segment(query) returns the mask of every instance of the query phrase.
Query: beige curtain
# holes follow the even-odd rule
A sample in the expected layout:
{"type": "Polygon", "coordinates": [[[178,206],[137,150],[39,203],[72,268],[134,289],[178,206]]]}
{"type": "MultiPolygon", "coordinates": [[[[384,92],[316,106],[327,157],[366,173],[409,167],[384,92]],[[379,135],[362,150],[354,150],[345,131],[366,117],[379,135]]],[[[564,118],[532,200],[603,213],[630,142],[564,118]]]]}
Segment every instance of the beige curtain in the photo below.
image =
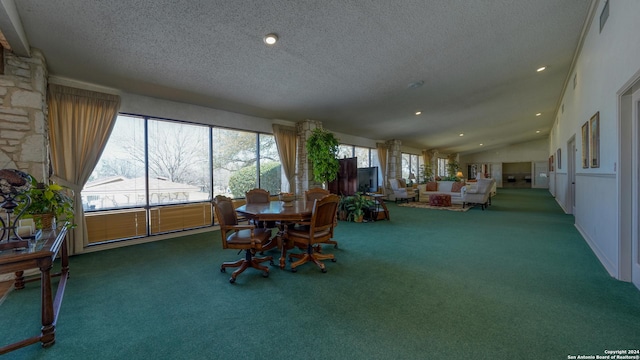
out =
{"type": "Polygon", "coordinates": [[[48,91],[49,131],[52,167],[56,182],[74,190],[75,220],[77,226],[70,234],[69,249],[71,254],[78,253],[82,251],[88,240],[81,197],[81,191],[98,161],[113,128],[120,105],[120,97],[116,95],[104,94],[91,91],[50,84],[48,91]]]}
{"type": "Polygon", "coordinates": [[[432,158],[432,157],[429,151],[427,150],[422,150],[422,152],[423,160],[424,164],[428,164],[431,162],[432,158]]]}
{"type": "MultiPolygon", "coordinates": [[[[382,184],[382,188],[385,189],[387,188],[387,155],[388,153],[386,144],[382,143],[378,143],[376,144],[377,148],[378,157],[380,164],[380,168],[381,170],[383,183],[382,184]]],[[[386,192],[382,193],[386,195],[386,192]]]]}
{"type": "Polygon", "coordinates": [[[283,170],[289,184],[289,192],[295,192],[291,190],[295,188],[295,176],[296,154],[297,150],[296,143],[296,129],[292,127],[288,127],[276,124],[273,124],[273,131],[275,140],[283,170]]]}

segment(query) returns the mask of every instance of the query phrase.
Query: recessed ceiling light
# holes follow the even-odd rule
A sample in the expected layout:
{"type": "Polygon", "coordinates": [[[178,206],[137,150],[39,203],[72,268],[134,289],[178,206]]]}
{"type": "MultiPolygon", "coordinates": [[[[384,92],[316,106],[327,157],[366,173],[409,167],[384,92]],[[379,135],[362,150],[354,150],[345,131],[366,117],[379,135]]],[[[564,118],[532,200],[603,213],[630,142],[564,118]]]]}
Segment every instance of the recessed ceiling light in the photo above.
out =
{"type": "Polygon", "coordinates": [[[536,116],[540,116],[543,114],[540,113],[536,113],[536,116]]]}
{"type": "Polygon", "coordinates": [[[415,111],[415,115],[421,115],[421,111],[417,111],[416,113],[415,111]]]}
{"type": "Polygon", "coordinates": [[[462,133],[459,134],[460,138],[461,137],[465,135],[462,133]]]}
{"type": "Polygon", "coordinates": [[[540,130],[537,130],[536,133],[540,133],[540,130]]]}
{"type": "Polygon", "coordinates": [[[537,72],[541,72],[545,70],[546,68],[546,66],[543,66],[541,67],[536,70],[537,72]]]}
{"type": "Polygon", "coordinates": [[[278,41],[278,37],[276,34],[272,33],[267,35],[266,35],[263,40],[268,45],[273,45],[278,41]]]}
{"type": "Polygon", "coordinates": [[[483,146],[483,143],[480,143],[479,146],[483,146]]]}
{"type": "Polygon", "coordinates": [[[408,88],[412,88],[413,89],[418,88],[422,86],[423,86],[424,82],[425,81],[421,80],[419,81],[413,82],[408,85],[408,88]]]}

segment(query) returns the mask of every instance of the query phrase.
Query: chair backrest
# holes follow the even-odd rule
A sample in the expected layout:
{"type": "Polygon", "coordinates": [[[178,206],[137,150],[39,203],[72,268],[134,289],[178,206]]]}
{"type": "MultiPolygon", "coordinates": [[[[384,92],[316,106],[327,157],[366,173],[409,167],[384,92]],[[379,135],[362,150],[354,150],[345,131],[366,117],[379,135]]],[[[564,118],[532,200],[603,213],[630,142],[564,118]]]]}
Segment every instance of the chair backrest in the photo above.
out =
{"type": "Polygon", "coordinates": [[[317,199],[321,199],[325,196],[330,194],[331,193],[327,190],[320,188],[313,188],[306,191],[305,192],[305,197],[306,201],[311,202],[312,202],[317,199]]]}
{"type": "Polygon", "coordinates": [[[478,180],[478,193],[486,193],[490,192],[494,182],[495,182],[495,179],[488,179],[484,178],[478,180]]]}
{"type": "Polygon", "coordinates": [[[392,190],[399,190],[400,187],[397,179],[389,179],[389,183],[392,190]]]}
{"type": "Polygon", "coordinates": [[[245,198],[247,203],[269,203],[270,201],[270,195],[268,191],[263,189],[257,188],[250,190],[246,192],[246,198],[245,198]]]}
{"type": "Polygon", "coordinates": [[[216,216],[221,227],[222,228],[229,226],[237,225],[238,223],[237,215],[231,199],[222,195],[217,195],[214,199],[213,203],[216,216]]]}
{"type": "Polygon", "coordinates": [[[340,198],[338,195],[330,194],[318,200],[315,200],[312,212],[312,216],[310,224],[310,235],[312,239],[316,233],[320,233],[328,229],[332,235],[332,230],[335,225],[335,221],[337,213],[337,209],[340,198]]]}

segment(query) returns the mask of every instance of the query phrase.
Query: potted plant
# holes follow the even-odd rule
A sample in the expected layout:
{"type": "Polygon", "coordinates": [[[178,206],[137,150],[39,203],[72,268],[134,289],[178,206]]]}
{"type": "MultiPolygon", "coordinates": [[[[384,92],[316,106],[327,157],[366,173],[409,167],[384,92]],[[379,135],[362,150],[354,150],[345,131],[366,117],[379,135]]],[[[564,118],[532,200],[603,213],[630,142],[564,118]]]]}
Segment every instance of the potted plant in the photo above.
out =
{"type": "Polygon", "coordinates": [[[321,128],[315,128],[312,132],[307,141],[306,147],[309,159],[313,168],[314,180],[324,185],[336,178],[339,168],[339,162],[337,157],[339,142],[332,133],[321,128]]]}
{"type": "Polygon", "coordinates": [[[57,220],[63,220],[67,221],[68,227],[74,227],[73,220],[74,216],[73,197],[69,195],[70,189],[54,183],[47,184],[39,183],[32,177],[32,186],[28,193],[27,193],[31,199],[31,203],[24,213],[29,215],[33,218],[37,228],[47,229],[52,228],[57,220]]]}
{"type": "Polygon", "coordinates": [[[348,206],[351,201],[351,197],[349,196],[340,196],[340,200],[338,204],[338,207],[337,211],[338,215],[338,219],[344,221],[348,220],[349,210],[348,211],[348,206]]]}
{"type": "Polygon", "coordinates": [[[426,163],[420,166],[422,171],[423,179],[424,183],[432,181],[434,181],[433,170],[431,163],[426,163]]]}
{"type": "Polygon", "coordinates": [[[457,182],[461,180],[458,176],[457,178],[457,173],[459,169],[459,164],[455,159],[454,157],[449,157],[447,164],[447,176],[441,180],[448,181],[453,181],[457,182]]]}
{"type": "Polygon", "coordinates": [[[374,202],[368,197],[364,196],[359,192],[354,195],[348,197],[350,198],[346,206],[348,213],[348,220],[356,222],[362,222],[364,216],[365,210],[370,208],[370,207],[374,206],[374,202]]]}

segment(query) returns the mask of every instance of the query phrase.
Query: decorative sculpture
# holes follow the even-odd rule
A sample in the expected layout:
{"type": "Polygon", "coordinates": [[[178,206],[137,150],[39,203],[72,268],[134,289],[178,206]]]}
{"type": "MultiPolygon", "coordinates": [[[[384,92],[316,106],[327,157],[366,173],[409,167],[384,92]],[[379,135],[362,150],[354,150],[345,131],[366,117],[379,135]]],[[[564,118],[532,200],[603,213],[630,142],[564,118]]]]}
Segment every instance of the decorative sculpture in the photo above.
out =
{"type": "Polygon", "coordinates": [[[31,203],[30,197],[27,194],[31,187],[32,178],[29,174],[15,169],[2,169],[0,172],[0,197],[1,201],[0,206],[4,211],[6,215],[6,222],[0,215],[0,224],[2,228],[0,239],[0,250],[7,248],[19,248],[28,246],[28,241],[22,239],[17,230],[20,218],[31,203]],[[14,210],[22,201],[28,204],[13,218],[14,210]]]}

